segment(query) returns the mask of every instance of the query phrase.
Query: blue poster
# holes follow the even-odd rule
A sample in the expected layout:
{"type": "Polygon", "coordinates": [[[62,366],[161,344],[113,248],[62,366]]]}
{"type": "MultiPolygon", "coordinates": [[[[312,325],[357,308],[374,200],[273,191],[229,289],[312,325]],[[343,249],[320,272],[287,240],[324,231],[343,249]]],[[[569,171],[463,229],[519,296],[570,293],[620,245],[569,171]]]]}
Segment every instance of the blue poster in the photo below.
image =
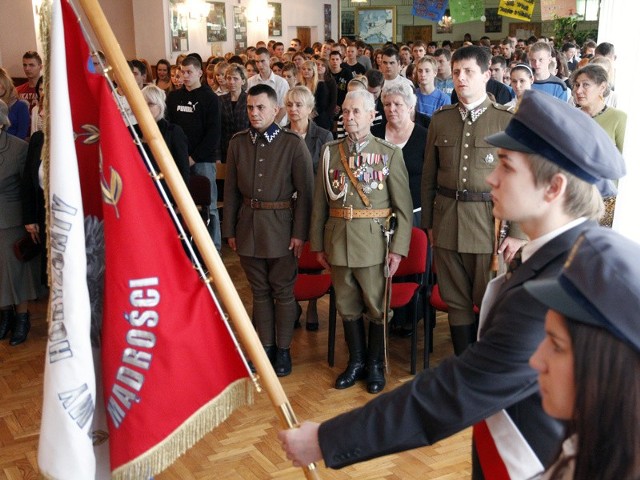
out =
{"type": "Polygon", "coordinates": [[[444,15],[449,3],[449,0],[413,0],[413,4],[412,15],[420,17],[435,22],[440,21],[444,15]]]}

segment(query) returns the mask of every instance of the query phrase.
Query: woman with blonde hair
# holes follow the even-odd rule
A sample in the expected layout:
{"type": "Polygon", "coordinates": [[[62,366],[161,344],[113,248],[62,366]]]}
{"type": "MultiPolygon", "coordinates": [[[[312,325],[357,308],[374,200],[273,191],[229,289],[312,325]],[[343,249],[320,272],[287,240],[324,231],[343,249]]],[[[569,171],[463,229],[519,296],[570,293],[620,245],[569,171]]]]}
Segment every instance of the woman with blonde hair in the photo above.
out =
{"type": "Polygon", "coordinates": [[[316,124],[325,129],[330,131],[332,129],[334,110],[331,106],[329,100],[331,96],[328,85],[325,81],[319,81],[316,61],[308,60],[302,64],[300,71],[300,85],[307,87],[313,93],[315,100],[315,110],[316,114],[313,120],[316,124]]]}
{"type": "Polygon", "coordinates": [[[17,91],[9,74],[2,68],[0,68],[0,100],[4,101],[8,107],[8,116],[9,124],[6,128],[6,132],[23,140],[29,138],[31,124],[29,112],[29,104],[25,101],[19,98],[17,91]]]}

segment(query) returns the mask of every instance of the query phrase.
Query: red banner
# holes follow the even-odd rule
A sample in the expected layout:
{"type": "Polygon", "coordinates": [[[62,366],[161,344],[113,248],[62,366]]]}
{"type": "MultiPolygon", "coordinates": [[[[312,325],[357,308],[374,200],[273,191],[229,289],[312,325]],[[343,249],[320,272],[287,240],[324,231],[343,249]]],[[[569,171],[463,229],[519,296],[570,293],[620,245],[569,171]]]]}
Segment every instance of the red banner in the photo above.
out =
{"type": "Polygon", "coordinates": [[[216,306],[184,251],[176,229],[129,133],[104,79],[87,71],[89,51],[71,7],[63,1],[63,13],[70,99],[86,214],[99,214],[92,203],[101,193],[105,243],[105,277],[102,337],[103,387],[109,428],[111,468],[115,478],[148,478],[165,468],[206,433],[225,419],[235,407],[246,403],[250,399],[252,386],[247,381],[248,374],[216,306]]]}

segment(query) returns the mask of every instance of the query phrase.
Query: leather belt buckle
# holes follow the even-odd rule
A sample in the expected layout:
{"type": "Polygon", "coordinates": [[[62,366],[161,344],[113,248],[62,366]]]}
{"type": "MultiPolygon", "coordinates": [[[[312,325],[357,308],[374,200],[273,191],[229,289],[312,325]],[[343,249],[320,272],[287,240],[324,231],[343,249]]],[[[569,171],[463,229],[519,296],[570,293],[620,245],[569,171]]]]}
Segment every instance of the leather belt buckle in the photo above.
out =
{"type": "Polygon", "coordinates": [[[251,198],[250,201],[250,208],[255,209],[259,208],[260,206],[260,201],[254,198],[251,198]]]}
{"type": "Polygon", "coordinates": [[[456,194],[455,199],[458,200],[463,201],[467,201],[468,195],[468,190],[464,189],[466,190],[458,191],[456,191],[456,194]]]}
{"type": "Polygon", "coordinates": [[[345,212],[345,214],[349,215],[344,217],[347,221],[351,221],[353,218],[353,206],[351,205],[347,207],[344,207],[347,212],[345,212]],[[347,213],[348,211],[348,214],[347,213]]]}

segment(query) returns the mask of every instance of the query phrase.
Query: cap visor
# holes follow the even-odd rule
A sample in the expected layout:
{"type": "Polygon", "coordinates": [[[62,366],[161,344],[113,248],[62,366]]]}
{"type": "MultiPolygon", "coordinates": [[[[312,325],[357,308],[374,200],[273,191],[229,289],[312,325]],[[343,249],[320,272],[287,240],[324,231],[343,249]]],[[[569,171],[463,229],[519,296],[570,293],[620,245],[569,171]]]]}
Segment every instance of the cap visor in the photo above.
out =
{"type": "Polygon", "coordinates": [[[504,132],[494,134],[484,138],[490,144],[502,148],[510,150],[528,153],[536,153],[532,150],[521,143],[515,140],[504,132]]]}
{"type": "Polygon", "coordinates": [[[537,300],[551,309],[560,313],[568,318],[588,324],[596,326],[602,326],[601,322],[596,319],[581,305],[577,299],[569,294],[562,286],[557,279],[552,279],[535,280],[524,283],[524,288],[537,300]]]}

